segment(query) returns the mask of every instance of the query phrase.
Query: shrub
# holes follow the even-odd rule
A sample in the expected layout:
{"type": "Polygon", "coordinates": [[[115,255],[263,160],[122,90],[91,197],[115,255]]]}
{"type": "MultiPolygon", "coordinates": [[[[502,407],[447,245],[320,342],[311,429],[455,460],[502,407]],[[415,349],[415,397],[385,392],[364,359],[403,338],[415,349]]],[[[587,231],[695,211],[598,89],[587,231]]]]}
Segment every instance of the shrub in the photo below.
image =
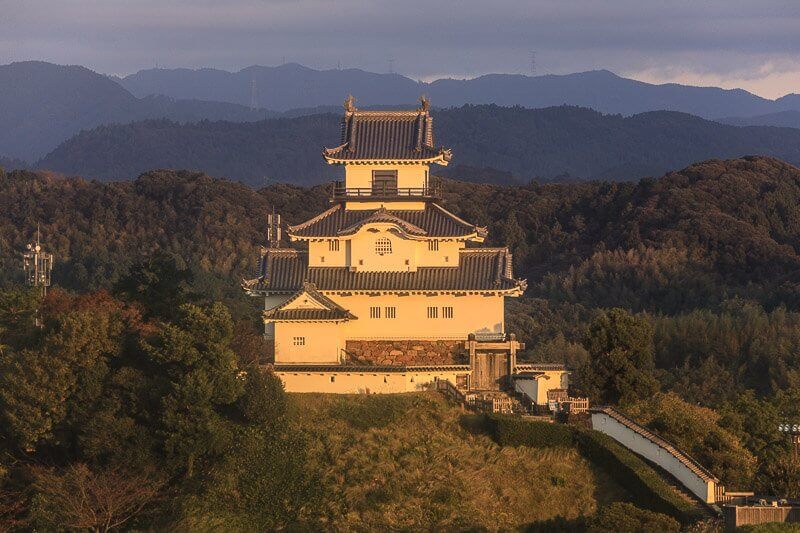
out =
{"type": "Polygon", "coordinates": [[[500,445],[523,445],[531,447],[575,447],[575,430],[568,425],[526,420],[516,417],[497,415],[487,416],[486,428],[491,437],[500,445]]]}
{"type": "Polygon", "coordinates": [[[674,519],[667,515],[641,509],[629,503],[616,502],[599,509],[596,515],[589,520],[587,531],[591,533],[612,531],[620,533],[632,533],[644,531],[649,531],[665,533],[680,531],[680,524],[674,519]]]}

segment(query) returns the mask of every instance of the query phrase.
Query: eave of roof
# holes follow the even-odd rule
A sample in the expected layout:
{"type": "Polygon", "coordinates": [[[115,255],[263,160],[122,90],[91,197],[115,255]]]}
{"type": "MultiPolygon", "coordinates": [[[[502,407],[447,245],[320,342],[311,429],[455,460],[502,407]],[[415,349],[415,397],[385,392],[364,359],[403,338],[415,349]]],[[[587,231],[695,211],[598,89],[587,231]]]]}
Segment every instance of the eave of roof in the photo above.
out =
{"type": "Polygon", "coordinates": [[[434,202],[426,202],[424,210],[408,210],[379,208],[372,210],[347,210],[341,202],[305,222],[287,227],[287,235],[294,240],[308,240],[316,238],[333,238],[349,236],[365,225],[371,223],[391,223],[411,237],[440,238],[456,238],[466,240],[482,241],[488,233],[486,228],[470,224],[434,202]]]}
{"type": "Polygon", "coordinates": [[[313,283],[304,282],[301,288],[291,297],[287,301],[276,307],[263,312],[263,318],[268,321],[273,322],[299,321],[306,322],[332,321],[337,322],[353,320],[358,318],[341,306],[317,290],[313,283]],[[325,308],[287,308],[305,294],[325,308]]]}
{"type": "Polygon", "coordinates": [[[460,250],[458,266],[446,267],[420,267],[415,271],[352,271],[347,267],[308,267],[308,254],[304,251],[279,249],[275,254],[268,248],[262,257],[259,278],[244,283],[243,287],[251,294],[280,294],[293,293],[302,287],[304,282],[312,282],[320,293],[337,294],[371,294],[388,293],[429,294],[436,293],[459,294],[495,294],[518,295],[525,291],[526,281],[511,278],[511,255],[506,248],[476,248],[460,250]]]}

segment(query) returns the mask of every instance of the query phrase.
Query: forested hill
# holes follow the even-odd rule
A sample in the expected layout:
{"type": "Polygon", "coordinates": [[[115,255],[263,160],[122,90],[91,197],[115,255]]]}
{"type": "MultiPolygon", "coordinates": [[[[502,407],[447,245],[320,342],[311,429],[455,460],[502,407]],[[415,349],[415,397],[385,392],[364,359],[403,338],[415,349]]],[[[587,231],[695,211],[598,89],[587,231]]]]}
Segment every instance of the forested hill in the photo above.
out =
{"type": "MultiPolygon", "coordinates": [[[[800,309],[800,190],[800,169],[774,159],[755,157],[725,161],[710,160],[654,180],[632,183],[594,182],[508,187],[445,181],[445,205],[468,220],[490,228],[490,244],[508,243],[514,250],[518,274],[530,280],[529,294],[593,307],[620,306],[657,312],[671,312],[714,305],[735,295],[752,298],[771,306],[781,304],[800,309]]],[[[182,256],[192,268],[214,273],[234,283],[251,272],[259,245],[264,241],[266,215],[274,205],[288,223],[299,223],[327,207],[327,188],[274,185],[261,190],[191,172],[151,171],[130,182],[102,183],[40,176],[22,170],[4,176],[0,185],[0,271],[5,279],[19,274],[13,250],[21,251],[39,222],[46,242],[58,256],[55,279],[68,287],[99,287],[112,282],[141,254],[161,248],[182,256]]]]}
{"type": "MultiPolygon", "coordinates": [[[[800,165],[800,130],[724,125],[677,112],[653,112],[627,117],[602,114],[588,109],[566,106],[535,110],[489,106],[466,106],[435,113],[437,142],[454,150],[454,165],[495,169],[487,174],[510,173],[521,181],[567,175],[583,179],[631,180],[646,176],[656,176],[703,159],[738,157],[750,154],[770,155],[800,165]]],[[[319,154],[322,147],[338,143],[339,118],[335,113],[311,116],[267,120],[253,123],[206,122],[179,124],[164,120],[98,127],[69,139],[38,163],[39,168],[104,180],[130,179],[151,168],[192,168],[256,185],[271,181],[311,184],[329,180],[337,170],[324,164],[319,154]]],[[[454,171],[449,177],[460,178],[454,171]]]]}
{"type": "Polygon", "coordinates": [[[253,109],[233,103],[190,100],[178,100],[164,96],[137,98],[109,78],[81,66],[63,66],[37,61],[27,61],[0,66],[0,155],[32,162],[46,154],[66,139],[82,130],[110,123],[122,123],[150,118],[166,117],[178,121],[195,121],[203,119],[240,121],[261,119],[276,115],[262,109],[253,109]]]}

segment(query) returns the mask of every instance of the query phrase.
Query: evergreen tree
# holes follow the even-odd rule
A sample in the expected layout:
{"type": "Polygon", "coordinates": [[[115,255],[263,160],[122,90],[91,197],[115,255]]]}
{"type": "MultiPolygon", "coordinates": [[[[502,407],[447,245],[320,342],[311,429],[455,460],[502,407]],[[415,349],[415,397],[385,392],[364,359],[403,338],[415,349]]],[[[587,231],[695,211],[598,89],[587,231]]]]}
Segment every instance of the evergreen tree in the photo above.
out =
{"type": "Polygon", "coordinates": [[[604,313],[593,321],[582,343],[590,355],[590,361],[583,373],[583,381],[595,402],[614,404],[630,402],[652,396],[658,389],[658,383],[654,375],[653,342],[653,334],[651,325],[644,317],[632,315],[623,309],[615,308],[604,313]]]}

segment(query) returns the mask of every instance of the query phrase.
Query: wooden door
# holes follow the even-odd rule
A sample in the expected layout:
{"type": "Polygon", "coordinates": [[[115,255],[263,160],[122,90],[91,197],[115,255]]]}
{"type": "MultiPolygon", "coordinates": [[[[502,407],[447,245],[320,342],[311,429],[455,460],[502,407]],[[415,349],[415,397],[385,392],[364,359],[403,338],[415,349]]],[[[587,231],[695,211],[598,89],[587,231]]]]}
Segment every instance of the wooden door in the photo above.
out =
{"type": "Polygon", "coordinates": [[[506,387],[508,379],[510,357],[508,353],[484,352],[476,352],[473,370],[472,388],[480,390],[500,390],[506,387]]]}

